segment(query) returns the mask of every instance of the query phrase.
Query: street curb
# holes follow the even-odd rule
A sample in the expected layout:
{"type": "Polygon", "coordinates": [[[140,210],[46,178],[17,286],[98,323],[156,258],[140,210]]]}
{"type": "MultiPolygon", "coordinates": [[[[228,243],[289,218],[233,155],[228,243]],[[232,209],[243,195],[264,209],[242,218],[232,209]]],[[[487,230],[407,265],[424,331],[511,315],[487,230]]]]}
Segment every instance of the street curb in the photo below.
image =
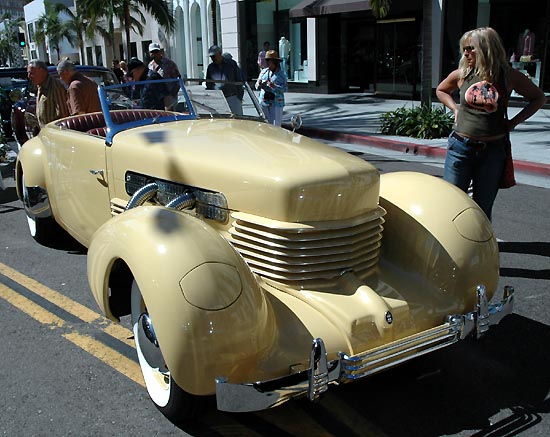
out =
{"type": "MultiPolygon", "coordinates": [[[[391,140],[373,136],[360,134],[351,134],[325,129],[306,127],[302,127],[297,132],[306,136],[330,141],[375,147],[411,154],[445,159],[446,153],[446,147],[431,146],[404,141],[391,140]]],[[[550,177],[550,164],[538,163],[514,159],[514,166],[515,170],[534,174],[541,176],[545,176],[550,177]]]]}

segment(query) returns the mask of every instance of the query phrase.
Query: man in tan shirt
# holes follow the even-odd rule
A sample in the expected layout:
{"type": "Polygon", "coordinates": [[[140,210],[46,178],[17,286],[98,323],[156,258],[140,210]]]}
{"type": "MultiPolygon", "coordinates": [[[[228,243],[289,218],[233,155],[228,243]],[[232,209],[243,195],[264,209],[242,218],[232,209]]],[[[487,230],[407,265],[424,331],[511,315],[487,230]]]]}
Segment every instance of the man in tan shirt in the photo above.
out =
{"type": "Polygon", "coordinates": [[[57,79],[49,75],[47,65],[43,61],[37,60],[31,60],[27,67],[27,71],[28,77],[38,89],[36,103],[36,115],[40,128],[52,121],[65,117],[69,115],[66,100],[66,92],[62,83],[57,79]]]}
{"type": "Polygon", "coordinates": [[[101,111],[101,106],[96,82],[93,80],[76,71],[75,66],[70,60],[63,60],[57,65],[57,70],[60,77],[68,86],[67,93],[67,103],[70,115],[75,115],[101,111]]]}

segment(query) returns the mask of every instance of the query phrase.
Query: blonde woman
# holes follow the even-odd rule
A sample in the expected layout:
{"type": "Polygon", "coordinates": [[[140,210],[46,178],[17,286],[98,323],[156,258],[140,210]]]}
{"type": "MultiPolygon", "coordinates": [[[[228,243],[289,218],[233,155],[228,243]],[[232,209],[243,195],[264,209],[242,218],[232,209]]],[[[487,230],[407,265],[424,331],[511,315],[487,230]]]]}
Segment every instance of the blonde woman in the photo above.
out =
{"type": "Polygon", "coordinates": [[[459,68],[452,72],[437,87],[436,93],[439,100],[453,112],[455,118],[454,129],[449,136],[445,164],[444,179],[466,192],[471,182],[473,186],[473,198],[490,220],[493,204],[499,188],[499,184],[504,168],[508,133],[521,123],[533,115],[545,102],[545,95],[528,77],[509,66],[507,56],[500,37],[496,31],[488,26],[466,32],[461,38],[459,47],[460,55],[459,68]],[[507,119],[507,107],[510,94],[514,90],[529,103],[512,119],[507,119]],[[451,93],[459,89],[460,101],[457,105],[451,93]]]}

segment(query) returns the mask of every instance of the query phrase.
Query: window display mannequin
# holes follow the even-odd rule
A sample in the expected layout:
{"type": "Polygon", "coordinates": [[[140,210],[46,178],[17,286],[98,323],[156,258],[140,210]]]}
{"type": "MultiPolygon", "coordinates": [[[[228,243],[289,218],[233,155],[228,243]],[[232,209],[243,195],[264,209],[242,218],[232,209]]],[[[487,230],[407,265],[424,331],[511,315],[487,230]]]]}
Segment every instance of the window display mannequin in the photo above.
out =
{"type": "Polygon", "coordinates": [[[289,73],[288,66],[289,68],[288,62],[290,54],[291,46],[291,45],[290,41],[285,38],[285,36],[281,36],[280,40],[279,41],[279,55],[282,60],[281,65],[281,69],[286,73],[288,78],[289,73]]]}
{"type": "Polygon", "coordinates": [[[535,40],[535,34],[528,28],[518,36],[518,40],[517,49],[516,53],[518,57],[525,56],[531,56],[534,54],[535,40]]]}

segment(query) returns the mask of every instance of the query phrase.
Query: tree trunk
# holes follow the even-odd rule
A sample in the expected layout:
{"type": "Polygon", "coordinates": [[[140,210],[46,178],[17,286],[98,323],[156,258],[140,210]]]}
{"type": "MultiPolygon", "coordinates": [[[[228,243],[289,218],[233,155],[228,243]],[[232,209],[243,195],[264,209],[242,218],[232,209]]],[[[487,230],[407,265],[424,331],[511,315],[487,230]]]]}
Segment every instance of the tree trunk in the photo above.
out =
{"type": "Polygon", "coordinates": [[[130,30],[129,26],[126,25],[125,28],[126,44],[125,51],[126,51],[125,55],[125,59],[128,60],[131,58],[131,51],[130,30]]]}
{"type": "Polygon", "coordinates": [[[130,38],[131,30],[130,26],[131,20],[131,16],[130,12],[129,7],[129,5],[125,12],[125,18],[124,25],[126,40],[126,51],[125,56],[128,61],[131,57],[131,43],[130,38]]]}

